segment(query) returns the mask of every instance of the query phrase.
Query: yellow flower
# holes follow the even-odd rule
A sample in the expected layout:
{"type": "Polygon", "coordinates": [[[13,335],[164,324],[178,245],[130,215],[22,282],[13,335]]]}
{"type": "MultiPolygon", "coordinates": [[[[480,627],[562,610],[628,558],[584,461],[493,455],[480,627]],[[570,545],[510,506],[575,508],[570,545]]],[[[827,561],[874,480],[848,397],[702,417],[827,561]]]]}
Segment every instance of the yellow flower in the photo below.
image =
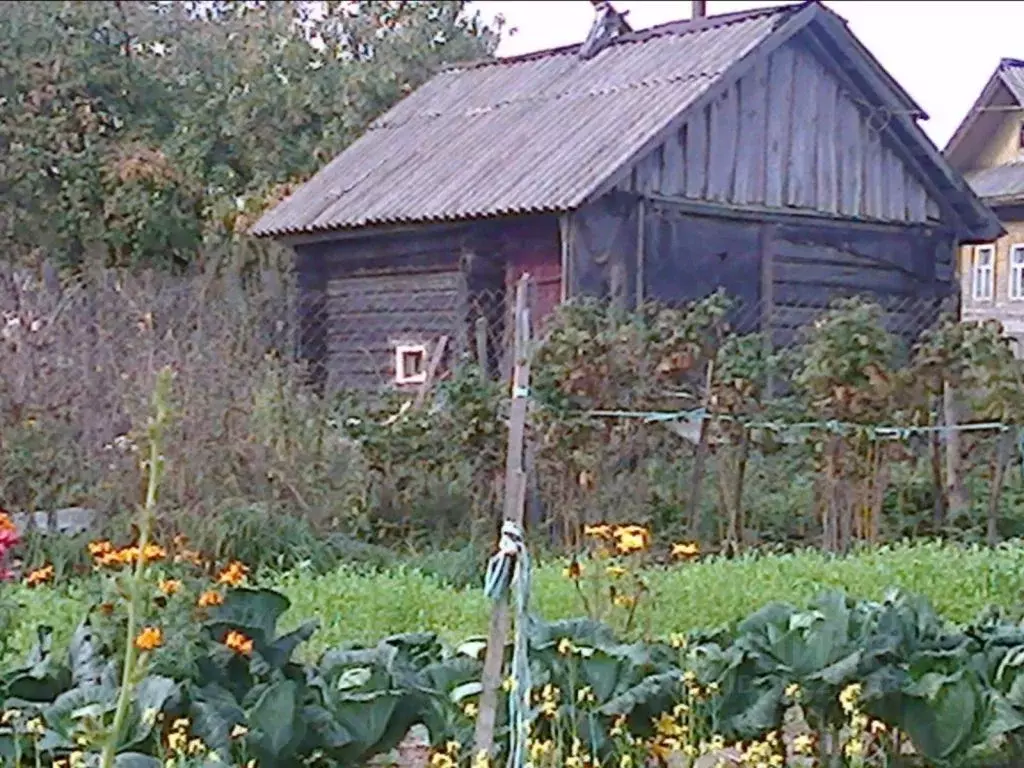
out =
{"type": "Polygon", "coordinates": [[[54,567],[51,563],[38,569],[31,571],[24,580],[26,585],[30,587],[34,587],[52,581],[54,576],[54,567]]]}
{"type": "Polygon", "coordinates": [[[243,737],[249,733],[248,729],[244,726],[240,724],[237,724],[233,727],[230,735],[232,739],[235,739],[243,737]]]}
{"type": "Polygon", "coordinates": [[[88,545],[88,550],[91,556],[95,558],[99,558],[114,551],[113,546],[109,540],[101,540],[97,541],[91,542],[88,545]]]}
{"type": "Polygon", "coordinates": [[[845,743],[843,751],[846,757],[853,759],[861,756],[864,751],[864,745],[860,738],[852,738],[845,743]]]}
{"type": "Polygon", "coordinates": [[[686,636],[681,633],[674,633],[670,635],[670,643],[671,647],[678,649],[684,648],[687,643],[686,636]]]}
{"type": "Polygon", "coordinates": [[[23,713],[19,710],[13,709],[4,712],[2,716],[0,716],[0,724],[7,725],[20,719],[23,713]]]}
{"type": "Polygon", "coordinates": [[[785,688],[784,695],[788,698],[795,700],[799,698],[801,694],[801,689],[798,683],[791,683],[785,688]]]}
{"type": "Polygon", "coordinates": [[[594,538],[607,539],[611,538],[613,531],[612,527],[606,524],[599,524],[597,525],[589,525],[585,526],[584,531],[585,536],[594,538]]]}
{"type": "Polygon", "coordinates": [[[193,739],[188,742],[187,749],[189,755],[196,756],[205,754],[208,750],[207,746],[199,739],[193,739]]]}
{"type": "Polygon", "coordinates": [[[571,641],[567,638],[561,638],[557,646],[557,652],[562,655],[572,655],[575,651],[575,647],[571,641]]]}
{"type": "Polygon", "coordinates": [[[160,591],[166,595],[170,596],[180,591],[182,585],[181,581],[173,579],[165,579],[160,582],[159,587],[160,591]]]}
{"type": "Polygon", "coordinates": [[[856,709],[856,704],[859,699],[863,689],[859,683],[852,683],[842,690],[839,696],[839,701],[844,712],[851,715],[856,709]]]}
{"type": "Polygon", "coordinates": [[[174,558],[175,562],[179,563],[183,562],[198,566],[202,565],[202,559],[201,554],[193,550],[183,549],[174,558]]]}
{"type": "Polygon", "coordinates": [[[613,602],[615,605],[623,608],[631,608],[636,605],[637,599],[634,595],[619,594],[614,597],[613,602]]]}
{"type": "Polygon", "coordinates": [[[673,544],[671,552],[672,557],[682,559],[691,559],[697,557],[700,553],[700,548],[698,543],[694,542],[684,542],[673,544]]]}
{"type": "Polygon", "coordinates": [[[135,639],[135,646],[142,651],[151,651],[163,645],[163,634],[161,629],[157,627],[145,627],[135,639]]]}
{"type": "Polygon", "coordinates": [[[200,595],[198,602],[198,607],[209,607],[222,605],[224,601],[223,595],[214,590],[208,590],[200,595]]]}
{"type": "Polygon", "coordinates": [[[470,719],[475,719],[478,714],[478,705],[474,702],[471,701],[466,703],[463,707],[463,712],[466,717],[470,719]]]}
{"type": "Polygon", "coordinates": [[[609,565],[606,570],[607,574],[614,578],[618,578],[626,574],[626,570],[624,567],[617,565],[609,565]]]}
{"type": "Polygon", "coordinates": [[[580,689],[577,693],[576,699],[578,704],[593,703],[596,701],[596,697],[591,687],[587,686],[580,689]]]}
{"type": "Polygon", "coordinates": [[[795,737],[792,742],[792,747],[795,754],[805,756],[809,756],[813,754],[814,748],[814,737],[808,734],[800,734],[795,737]]]}
{"type": "Polygon", "coordinates": [[[575,581],[581,578],[583,571],[583,567],[576,558],[573,558],[568,567],[562,570],[564,577],[575,581]]]}
{"type": "Polygon", "coordinates": [[[472,768],[489,768],[491,763],[490,758],[486,750],[480,750],[473,759],[472,768]]]}
{"type": "Polygon", "coordinates": [[[225,638],[224,645],[239,654],[246,656],[251,655],[253,648],[253,641],[238,631],[230,630],[225,638]]]}
{"type": "Polygon", "coordinates": [[[244,581],[249,571],[248,567],[238,561],[233,561],[218,575],[218,583],[223,585],[238,586],[244,581]]]}
{"type": "Polygon", "coordinates": [[[28,734],[32,736],[41,736],[45,731],[45,727],[41,718],[37,717],[28,721],[25,726],[25,729],[28,734]]]}
{"type": "Polygon", "coordinates": [[[650,539],[650,533],[646,528],[636,525],[627,525],[618,527],[614,530],[615,546],[618,552],[626,555],[642,551],[648,547],[650,539]]]}

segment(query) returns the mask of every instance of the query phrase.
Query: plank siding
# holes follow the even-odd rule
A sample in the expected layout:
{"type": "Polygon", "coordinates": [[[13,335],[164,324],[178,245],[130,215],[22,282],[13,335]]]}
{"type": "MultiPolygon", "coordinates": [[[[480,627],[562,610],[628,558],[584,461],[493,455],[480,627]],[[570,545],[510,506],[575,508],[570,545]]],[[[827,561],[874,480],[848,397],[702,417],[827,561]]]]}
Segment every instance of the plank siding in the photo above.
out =
{"type": "Polygon", "coordinates": [[[884,309],[884,324],[891,331],[900,335],[909,345],[937,317],[941,301],[953,287],[946,271],[941,271],[936,256],[942,238],[898,231],[886,232],[827,231],[809,226],[781,226],[772,240],[773,286],[774,311],[772,333],[775,344],[789,344],[798,338],[800,329],[813,322],[836,297],[851,295],[871,295],[884,309]]]}
{"type": "Polygon", "coordinates": [[[765,206],[778,209],[797,209],[882,222],[922,224],[939,221],[939,208],[917,177],[878,133],[886,114],[874,111],[864,95],[849,92],[843,80],[796,37],[738,81],[731,88],[696,114],[667,142],[640,160],[624,187],[632,193],[685,197],[727,204],[765,206]]]}

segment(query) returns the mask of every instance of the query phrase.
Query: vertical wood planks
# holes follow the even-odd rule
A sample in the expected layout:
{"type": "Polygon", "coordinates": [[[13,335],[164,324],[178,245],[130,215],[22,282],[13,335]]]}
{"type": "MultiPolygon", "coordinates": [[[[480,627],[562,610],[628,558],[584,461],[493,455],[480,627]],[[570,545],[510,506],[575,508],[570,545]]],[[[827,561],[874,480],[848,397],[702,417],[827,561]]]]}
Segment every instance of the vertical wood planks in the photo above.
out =
{"type": "Polygon", "coordinates": [[[769,65],[766,59],[758,63],[751,74],[745,78],[739,92],[740,126],[732,197],[733,201],[740,204],[759,203],[763,201],[765,192],[767,125],[769,109],[768,97],[769,65]]]}
{"type": "Polygon", "coordinates": [[[825,70],[818,67],[817,100],[818,113],[815,126],[816,132],[816,171],[815,190],[818,210],[834,214],[839,212],[838,195],[838,165],[839,155],[837,146],[838,126],[838,83],[825,70]]]}
{"type": "Polygon", "coordinates": [[[703,110],[688,122],[688,135],[685,153],[686,163],[686,196],[694,198],[704,198],[707,192],[707,173],[709,144],[708,137],[708,110],[703,110]]]}
{"type": "Polygon", "coordinates": [[[685,153],[687,134],[687,128],[685,124],[682,128],[666,142],[662,149],[661,188],[661,193],[668,195],[686,195],[686,176],[685,153]]]}
{"type": "Polygon", "coordinates": [[[711,104],[708,169],[707,197],[713,200],[725,202],[731,197],[733,176],[736,168],[737,149],[739,129],[739,82],[711,104]]]}
{"type": "MultiPolygon", "coordinates": [[[[791,147],[787,163],[786,193],[785,204],[796,207],[815,207],[815,146],[818,138],[816,129],[817,107],[817,85],[820,69],[811,57],[801,52],[797,57],[794,74],[793,97],[789,107],[792,111],[791,147]]],[[[776,106],[779,110],[787,108],[783,102],[776,106]]]]}
{"type": "Polygon", "coordinates": [[[766,132],[766,158],[765,171],[766,183],[764,203],[770,207],[782,207],[785,203],[785,178],[792,139],[791,132],[792,111],[787,105],[792,104],[795,55],[792,47],[784,46],[771,57],[769,64],[768,112],[766,132]]]}

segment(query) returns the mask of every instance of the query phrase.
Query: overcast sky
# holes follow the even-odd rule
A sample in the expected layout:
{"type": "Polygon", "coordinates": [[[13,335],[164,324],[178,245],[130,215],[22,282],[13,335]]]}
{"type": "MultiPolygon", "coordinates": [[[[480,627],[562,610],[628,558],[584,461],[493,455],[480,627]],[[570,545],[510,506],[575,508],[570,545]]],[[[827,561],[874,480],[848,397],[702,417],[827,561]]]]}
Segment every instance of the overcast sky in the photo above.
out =
{"type": "MultiPolygon", "coordinates": [[[[1024,59],[1024,0],[985,1],[981,0],[830,0],[825,4],[848,21],[852,30],[920,105],[929,113],[930,119],[921,124],[938,146],[943,147],[980,92],[1002,56],[1024,59]]],[[[503,40],[498,55],[511,55],[583,41],[586,36],[594,13],[589,0],[546,0],[540,3],[518,0],[478,0],[472,4],[488,19],[500,13],[517,32],[503,40]]],[[[613,3],[617,9],[630,11],[628,18],[634,29],[689,17],[691,4],[686,0],[628,0],[613,3]]],[[[709,15],[781,4],[756,0],[707,0],[709,15]]]]}

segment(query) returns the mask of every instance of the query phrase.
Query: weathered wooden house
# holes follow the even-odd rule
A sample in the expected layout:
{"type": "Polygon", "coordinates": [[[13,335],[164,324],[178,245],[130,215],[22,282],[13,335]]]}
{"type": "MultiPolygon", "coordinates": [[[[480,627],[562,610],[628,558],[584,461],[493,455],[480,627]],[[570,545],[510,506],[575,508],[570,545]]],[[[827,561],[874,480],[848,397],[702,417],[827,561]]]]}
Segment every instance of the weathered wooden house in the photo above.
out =
{"type": "MultiPolygon", "coordinates": [[[[448,68],[376,120],[364,135],[256,224],[253,233],[294,246],[302,295],[304,354],[320,364],[331,386],[371,386],[386,378],[401,384],[420,381],[441,337],[451,353],[469,346],[476,314],[488,316],[492,343],[500,337],[510,288],[524,271],[535,277],[538,320],[567,297],[596,293],[630,307],[639,301],[696,299],[722,286],[747,308],[736,316],[746,329],[760,328],[783,344],[837,292],[862,292],[934,302],[955,291],[954,252],[960,244],[991,241],[1003,232],[998,222],[917,125],[926,114],[858,41],[843,20],[818,1],[708,17],[697,2],[693,19],[635,31],[606,3],[597,3],[597,19],[585,44],[448,68]]],[[[894,325],[912,321],[893,302],[894,325]]]]}
{"type": "Polygon", "coordinates": [[[1003,59],[945,149],[945,155],[952,166],[964,174],[970,186],[998,215],[1006,231],[1003,236],[960,249],[959,259],[962,299],[962,317],[966,320],[997,319],[1002,322],[1008,335],[1017,339],[1019,352],[1024,353],[1024,210],[1024,60],[1003,59]]]}

